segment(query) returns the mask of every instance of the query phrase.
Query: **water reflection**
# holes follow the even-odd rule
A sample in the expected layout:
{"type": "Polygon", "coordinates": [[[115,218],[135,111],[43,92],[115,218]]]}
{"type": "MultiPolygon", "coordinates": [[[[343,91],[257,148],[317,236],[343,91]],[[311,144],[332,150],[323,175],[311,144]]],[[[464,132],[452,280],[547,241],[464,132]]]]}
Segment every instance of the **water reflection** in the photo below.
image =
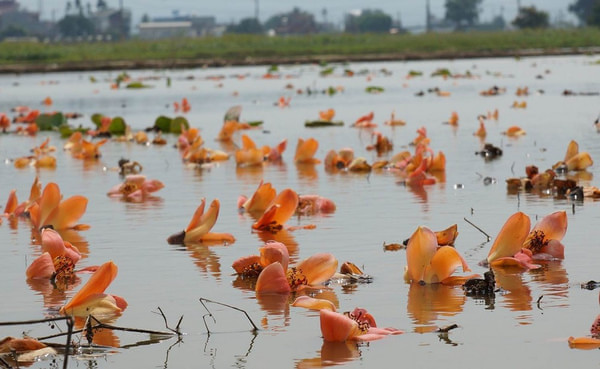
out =
{"type": "Polygon", "coordinates": [[[447,286],[439,284],[421,285],[417,283],[412,283],[409,289],[407,307],[408,316],[412,319],[415,326],[414,331],[418,333],[422,333],[434,331],[438,327],[433,323],[438,319],[438,315],[447,316],[453,316],[462,311],[466,298],[464,292],[460,287],[452,286],[447,286]]]}
{"type": "Polygon", "coordinates": [[[569,307],[568,295],[569,287],[569,281],[568,274],[560,261],[540,261],[537,263],[541,264],[541,268],[531,271],[532,277],[532,282],[539,284],[544,294],[544,305],[551,301],[553,307],[569,307]]]}
{"type": "Polygon", "coordinates": [[[65,304],[67,297],[67,292],[71,291],[81,283],[81,279],[76,276],[70,280],[71,283],[67,285],[57,286],[49,279],[27,279],[27,283],[30,289],[43,297],[43,306],[48,312],[55,313],[65,304]]]}
{"type": "Polygon", "coordinates": [[[297,163],[296,166],[298,177],[300,180],[304,180],[308,182],[315,182],[318,178],[317,165],[313,163],[297,163]]]}
{"type": "MultiPolygon", "coordinates": [[[[520,269],[510,268],[493,268],[496,280],[496,284],[506,292],[501,294],[500,295],[500,305],[507,308],[512,311],[529,311],[533,309],[531,303],[532,301],[531,290],[523,281],[523,276],[520,269]]],[[[517,318],[520,324],[530,324],[532,321],[532,316],[528,314],[517,316],[517,318]]]]}
{"type": "Polygon", "coordinates": [[[332,342],[324,341],[320,351],[317,352],[318,356],[313,358],[303,359],[297,361],[295,367],[299,369],[319,368],[347,363],[360,358],[361,354],[357,344],[351,341],[343,342],[332,342]]]}
{"type": "Polygon", "coordinates": [[[210,274],[218,280],[221,278],[221,266],[219,257],[210,248],[217,245],[223,246],[223,242],[217,242],[212,245],[209,243],[186,243],[185,246],[188,253],[194,260],[194,264],[198,267],[203,274],[210,274]]]}
{"type": "Polygon", "coordinates": [[[264,176],[264,170],[262,164],[257,166],[252,166],[244,167],[236,166],[236,179],[241,182],[247,184],[254,185],[262,180],[264,176]]]}
{"type": "Polygon", "coordinates": [[[256,294],[256,299],[260,307],[266,314],[261,319],[261,325],[263,329],[268,329],[274,331],[285,331],[285,327],[289,326],[290,322],[290,305],[293,300],[293,294],[256,294]]]}

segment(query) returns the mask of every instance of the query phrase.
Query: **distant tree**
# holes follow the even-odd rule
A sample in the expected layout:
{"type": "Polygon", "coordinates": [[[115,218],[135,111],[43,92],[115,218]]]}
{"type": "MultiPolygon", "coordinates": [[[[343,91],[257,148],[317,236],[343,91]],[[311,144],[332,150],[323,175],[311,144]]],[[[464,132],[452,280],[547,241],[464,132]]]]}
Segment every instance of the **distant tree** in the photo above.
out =
{"type": "Polygon", "coordinates": [[[259,21],[255,18],[244,18],[237,24],[229,25],[226,30],[227,33],[254,34],[263,33],[263,28],[259,21]]]}
{"type": "Polygon", "coordinates": [[[146,13],[142,15],[141,22],[143,23],[150,22],[150,18],[148,14],[146,13]]]}
{"type": "Polygon", "coordinates": [[[483,0],[446,0],[445,5],[446,10],[445,19],[454,23],[457,30],[463,29],[466,26],[473,26],[477,22],[479,15],[479,6],[483,0]]]}
{"type": "Polygon", "coordinates": [[[4,29],[0,32],[0,39],[2,40],[8,37],[22,37],[27,35],[27,32],[22,28],[15,25],[10,25],[4,29]]]}
{"type": "Polygon", "coordinates": [[[600,26],[600,0],[576,0],[575,2],[569,5],[568,10],[576,15],[579,20],[581,24],[595,26],[600,26]]]}
{"type": "Polygon", "coordinates": [[[108,8],[106,1],[102,0],[98,0],[96,6],[98,10],[103,10],[108,8]]]}
{"type": "Polygon", "coordinates": [[[60,34],[67,37],[73,37],[91,35],[93,34],[95,30],[94,25],[92,21],[82,15],[67,15],[63,18],[57,23],[60,34]]]}
{"type": "Polygon", "coordinates": [[[534,6],[528,7],[521,7],[516,17],[512,22],[513,25],[521,29],[530,28],[528,29],[537,28],[547,28],[549,25],[549,16],[548,12],[543,11],[539,10],[534,6]]]}
{"type": "Polygon", "coordinates": [[[392,25],[392,17],[380,10],[365,9],[358,15],[347,15],[345,21],[345,28],[346,32],[357,33],[364,33],[368,32],[377,33],[388,33],[392,25]]]}
{"type": "Polygon", "coordinates": [[[313,14],[303,11],[296,7],[291,12],[278,14],[269,18],[265,23],[264,28],[269,30],[272,29],[278,34],[302,34],[315,33],[317,30],[317,25],[313,14]]]}

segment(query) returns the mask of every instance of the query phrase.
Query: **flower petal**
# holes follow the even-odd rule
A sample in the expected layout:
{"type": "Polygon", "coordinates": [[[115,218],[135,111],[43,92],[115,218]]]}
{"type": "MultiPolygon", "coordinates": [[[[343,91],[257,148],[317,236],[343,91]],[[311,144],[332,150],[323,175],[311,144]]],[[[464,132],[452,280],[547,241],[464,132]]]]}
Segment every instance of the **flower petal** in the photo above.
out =
{"type": "Polygon", "coordinates": [[[568,224],[566,212],[564,211],[558,211],[544,217],[536,223],[529,235],[529,236],[526,242],[530,239],[534,231],[542,231],[546,240],[553,240],[561,241],[566,233],[568,224]]]}
{"type": "Polygon", "coordinates": [[[39,224],[36,224],[37,227],[41,227],[47,224],[46,221],[48,217],[55,209],[59,205],[61,198],[60,189],[56,183],[48,183],[44,189],[40,198],[39,205],[39,216],[38,218],[39,224]]]}
{"type": "Polygon", "coordinates": [[[496,260],[503,257],[512,257],[518,252],[519,252],[529,232],[530,226],[530,220],[528,216],[520,211],[510,216],[498,234],[487,257],[487,262],[491,263],[496,260]]]}
{"type": "Polygon", "coordinates": [[[261,257],[257,255],[249,255],[251,256],[246,256],[239,258],[233,262],[232,267],[235,270],[237,274],[242,274],[246,268],[253,264],[258,264],[260,263],[261,257]]]}
{"type": "Polygon", "coordinates": [[[325,341],[336,342],[343,342],[358,335],[357,332],[359,332],[358,325],[355,321],[342,314],[323,309],[320,312],[320,325],[322,334],[325,341]]]}
{"type": "Polygon", "coordinates": [[[421,226],[415,231],[409,240],[406,250],[407,265],[408,267],[407,271],[408,279],[414,282],[425,280],[425,272],[437,250],[437,236],[429,228],[421,226]]]}
{"type": "Polygon", "coordinates": [[[270,183],[264,183],[261,181],[257,189],[251,198],[244,203],[243,206],[245,210],[251,213],[263,213],[267,208],[269,204],[273,201],[276,196],[276,192],[270,183]]]}
{"type": "Polygon", "coordinates": [[[335,305],[331,301],[324,299],[318,299],[307,296],[298,296],[291,306],[298,307],[302,307],[313,310],[321,310],[323,309],[334,312],[336,311],[335,305]]]}
{"type": "Polygon", "coordinates": [[[48,252],[44,252],[43,254],[34,260],[26,270],[26,275],[28,279],[50,279],[55,272],[55,269],[52,257],[48,252]]]}
{"type": "Polygon", "coordinates": [[[299,138],[295,155],[294,160],[297,163],[310,163],[318,161],[313,157],[318,149],[318,141],[313,138],[310,138],[306,140],[299,138]]]}
{"type": "Polygon", "coordinates": [[[79,305],[83,304],[90,296],[102,294],[114,279],[116,277],[118,270],[117,266],[111,261],[109,261],[100,266],[96,272],[91,276],[87,283],[83,286],[79,292],[75,294],[69,302],[60,309],[61,314],[73,314],[72,311],[79,305]]]}
{"type": "Polygon", "coordinates": [[[283,243],[274,241],[268,241],[263,247],[259,248],[260,254],[260,264],[265,267],[275,262],[280,262],[284,270],[287,270],[289,262],[289,253],[287,247],[283,243]]]}
{"type": "Polygon", "coordinates": [[[596,349],[600,348],[600,339],[596,338],[584,337],[572,337],[572,336],[568,338],[569,347],[576,349],[589,350],[596,349]]]}
{"type": "Polygon", "coordinates": [[[260,274],[256,282],[255,291],[258,293],[280,293],[285,294],[291,291],[287,278],[286,273],[281,264],[276,262],[266,267],[260,274]]]}
{"type": "Polygon", "coordinates": [[[426,276],[425,282],[430,283],[435,283],[440,282],[452,275],[458,267],[462,266],[464,272],[471,271],[466,263],[466,262],[454,247],[448,246],[442,246],[437,251],[432,258],[430,263],[431,267],[431,272],[430,276],[426,276]]]}
{"type": "MultiPolygon", "coordinates": [[[[199,222],[195,228],[187,230],[185,234],[184,242],[196,242],[200,241],[202,237],[210,231],[213,227],[217,220],[220,207],[219,199],[214,199],[211,203],[208,210],[203,214],[199,218],[199,222]]],[[[195,213],[194,217],[197,215],[195,213]]]]}
{"type": "Polygon", "coordinates": [[[300,262],[296,267],[306,277],[308,284],[319,284],[328,280],[334,275],[337,269],[338,263],[337,259],[331,253],[318,253],[300,262]]]}
{"type": "Polygon", "coordinates": [[[188,225],[185,230],[187,232],[194,228],[195,228],[200,224],[200,220],[204,212],[205,204],[205,198],[201,198],[201,203],[197,208],[191,219],[190,223],[188,225]]]}
{"type": "Polygon", "coordinates": [[[83,215],[85,213],[88,201],[86,197],[77,195],[69,198],[61,202],[48,217],[44,225],[52,225],[56,230],[72,228],[83,215]]]}

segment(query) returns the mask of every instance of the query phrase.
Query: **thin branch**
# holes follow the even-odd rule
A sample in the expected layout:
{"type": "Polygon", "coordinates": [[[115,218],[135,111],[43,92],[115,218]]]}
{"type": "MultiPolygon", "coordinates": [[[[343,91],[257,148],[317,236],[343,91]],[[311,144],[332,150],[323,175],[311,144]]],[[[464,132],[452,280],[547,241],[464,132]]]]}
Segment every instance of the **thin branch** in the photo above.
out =
{"type": "Polygon", "coordinates": [[[67,316],[67,328],[68,326],[67,335],[64,357],[63,365],[63,369],[67,369],[68,365],[68,360],[71,342],[72,335],[73,331],[74,321],[72,316],[67,316]]]}
{"type": "Polygon", "coordinates": [[[181,316],[175,329],[170,328],[168,324],[168,322],[166,316],[160,307],[157,307],[164,321],[165,325],[165,327],[169,330],[173,332],[179,336],[183,335],[182,334],[180,331],[180,325],[182,321],[183,317],[183,315],[181,316]]]}
{"type": "MultiPolygon", "coordinates": [[[[252,320],[247,312],[244,310],[230,305],[215,301],[204,298],[200,298],[199,300],[204,307],[215,322],[216,322],[215,318],[203,302],[207,302],[217,304],[223,306],[242,312],[246,317],[250,323],[253,327],[253,332],[257,332],[259,330],[258,328],[252,320]]],[[[206,326],[206,321],[205,324],[206,326]]]]}
{"type": "Polygon", "coordinates": [[[458,328],[458,326],[457,324],[453,324],[445,327],[439,328],[435,331],[438,333],[448,333],[450,330],[458,328]]]}
{"type": "Polygon", "coordinates": [[[544,296],[545,295],[540,295],[540,296],[537,300],[537,304],[536,302],[538,309],[543,310],[540,305],[541,301],[544,296]]]}
{"type": "Polygon", "coordinates": [[[487,238],[488,243],[491,239],[491,238],[487,233],[470,221],[465,217],[463,219],[468,223],[478,230],[487,237],[487,238]]]}

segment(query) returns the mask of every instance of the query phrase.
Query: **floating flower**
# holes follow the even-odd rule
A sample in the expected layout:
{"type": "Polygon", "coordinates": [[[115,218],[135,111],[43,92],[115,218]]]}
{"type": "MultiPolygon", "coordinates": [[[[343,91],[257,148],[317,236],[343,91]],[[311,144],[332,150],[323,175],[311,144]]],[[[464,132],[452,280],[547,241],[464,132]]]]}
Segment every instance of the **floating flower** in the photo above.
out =
{"type": "Polygon", "coordinates": [[[42,246],[43,254],[32,262],[25,272],[28,279],[51,279],[64,278],[69,279],[74,276],[74,268],[76,263],[81,259],[81,255],[78,249],[70,243],[63,240],[59,233],[52,229],[46,228],[41,231],[42,246]]]}
{"type": "MultiPolygon", "coordinates": [[[[568,146],[566,154],[564,159],[564,163],[569,171],[579,171],[584,170],[593,165],[593,160],[588,152],[579,152],[578,142],[574,141],[571,141],[568,146]]],[[[558,162],[554,167],[555,167],[563,163],[558,162]]]]}
{"type": "Polygon", "coordinates": [[[299,200],[298,196],[295,191],[289,189],[285,189],[278,194],[267,208],[261,218],[252,225],[252,228],[256,230],[263,230],[276,231],[282,229],[285,222],[295,213],[299,200]]]}
{"type": "Polygon", "coordinates": [[[241,195],[238,200],[238,209],[243,210],[252,214],[260,214],[264,213],[267,208],[271,203],[276,196],[276,190],[272,187],[271,183],[264,183],[263,183],[262,179],[257,189],[250,199],[245,196],[241,195]]]}
{"type": "Polygon", "coordinates": [[[230,233],[213,233],[209,231],[214,227],[217,220],[220,207],[220,203],[218,199],[212,201],[207,212],[204,212],[205,204],[205,198],[202,198],[201,203],[195,212],[190,222],[184,231],[170,236],[166,241],[170,244],[181,244],[193,242],[224,242],[231,243],[235,242],[235,238],[230,233]]]}
{"type": "Polygon", "coordinates": [[[72,298],[67,304],[62,307],[59,312],[64,315],[70,315],[78,317],[84,317],[89,315],[93,315],[97,317],[115,316],[120,315],[122,311],[126,309],[127,303],[123,298],[115,295],[105,294],[104,292],[117,275],[118,268],[111,260],[99,267],[84,286],[72,298]]]}
{"type": "Polygon", "coordinates": [[[383,124],[388,125],[393,127],[396,126],[402,126],[406,125],[406,121],[400,119],[396,119],[395,115],[395,111],[392,111],[391,115],[389,120],[385,121],[385,123],[383,124]]]}
{"type": "Polygon", "coordinates": [[[331,200],[321,196],[317,195],[300,195],[299,198],[298,204],[296,209],[296,213],[303,215],[309,215],[321,213],[331,213],[335,211],[336,207],[335,203],[331,200]]]}
{"type": "Polygon", "coordinates": [[[377,124],[373,122],[372,121],[374,117],[374,112],[369,112],[371,113],[362,116],[357,119],[352,125],[352,127],[363,128],[372,128],[377,126],[377,124]]]}
{"type": "Polygon", "coordinates": [[[158,191],[164,187],[163,183],[157,180],[147,180],[145,176],[141,175],[127,175],[124,182],[111,188],[107,194],[109,197],[121,197],[126,200],[139,201],[143,201],[151,193],[158,191]]]}
{"type": "Polygon", "coordinates": [[[480,137],[482,140],[485,139],[485,138],[487,134],[483,119],[480,119],[479,122],[479,129],[473,134],[476,136],[480,137]]]}
{"type": "Polygon", "coordinates": [[[388,335],[393,335],[402,334],[403,331],[393,328],[378,328],[374,318],[364,309],[357,308],[353,311],[342,314],[324,309],[320,310],[320,326],[324,341],[337,342],[344,342],[348,340],[369,341],[380,339],[388,335]]]}
{"type": "Polygon", "coordinates": [[[453,246],[438,246],[437,237],[435,233],[428,228],[421,225],[413,234],[409,240],[406,250],[407,265],[405,279],[408,281],[424,283],[454,283],[459,280],[471,278],[469,277],[450,277],[460,265],[465,273],[470,270],[466,262],[453,246]]]}
{"type": "Polygon", "coordinates": [[[532,252],[528,249],[523,249],[523,245],[529,233],[530,227],[530,220],[528,216],[520,211],[510,216],[498,234],[488,254],[486,262],[493,266],[514,266],[527,269],[534,269],[539,267],[539,265],[532,264],[532,252]]]}
{"type": "Polygon", "coordinates": [[[320,162],[318,159],[314,158],[314,156],[318,148],[318,141],[313,138],[310,138],[306,140],[299,138],[294,159],[295,163],[312,163],[316,164],[320,162]]]}
{"type": "Polygon", "coordinates": [[[318,285],[330,279],[336,272],[338,263],[334,256],[328,253],[318,253],[302,261],[295,266],[290,268],[284,268],[283,264],[278,261],[272,263],[265,267],[259,275],[256,283],[255,290],[258,293],[287,293],[307,285],[318,285]]]}
{"type": "Polygon", "coordinates": [[[565,211],[559,211],[548,215],[539,220],[530,232],[523,244],[523,248],[527,249],[531,251],[534,259],[564,259],[564,245],[560,242],[566,233],[567,227],[567,216],[565,211]]]}
{"type": "Polygon", "coordinates": [[[319,111],[319,118],[324,121],[332,121],[335,115],[335,110],[330,108],[331,109],[329,109],[325,111],[319,111]]]}
{"type": "Polygon", "coordinates": [[[50,225],[53,229],[60,230],[72,228],[77,229],[86,229],[87,225],[75,224],[85,212],[87,205],[87,197],[76,195],[61,201],[62,198],[59,187],[56,183],[48,183],[45,187],[40,198],[29,208],[29,212],[30,218],[33,224],[37,229],[50,225]]]}
{"type": "Polygon", "coordinates": [[[501,133],[509,137],[518,137],[526,134],[526,132],[521,128],[517,126],[511,126],[505,131],[501,133]]]}
{"type": "Polygon", "coordinates": [[[457,112],[453,111],[450,118],[449,119],[447,123],[450,125],[455,127],[458,126],[459,118],[457,112]]]}

